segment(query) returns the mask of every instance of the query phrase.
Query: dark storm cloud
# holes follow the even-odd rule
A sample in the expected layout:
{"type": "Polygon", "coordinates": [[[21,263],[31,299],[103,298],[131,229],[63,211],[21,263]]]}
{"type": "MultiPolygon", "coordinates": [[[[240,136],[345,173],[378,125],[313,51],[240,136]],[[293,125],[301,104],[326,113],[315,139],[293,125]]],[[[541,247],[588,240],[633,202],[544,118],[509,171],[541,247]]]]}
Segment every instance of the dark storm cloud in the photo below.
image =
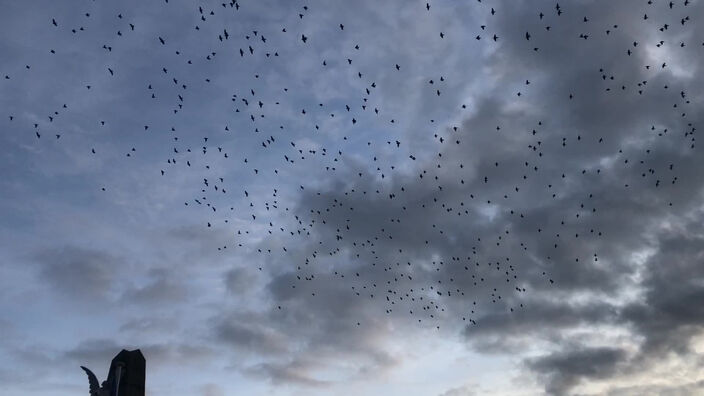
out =
{"type": "Polygon", "coordinates": [[[354,367],[354,371],[346,374],[351,378],[378,375],[397,364],[397,358],[383,346],[383,339],[388,330],[383,320],[373,319],[374,313],[370,308],[351,299],[348,293],[341,293],[334,284],[323,284],[316,287],[316,292],[321,298],[305,298],[310,292],[289,292],[291,279],[286,275],[273,278],[268,287],[274,305],[261,313],[237,311],[228,316],[213,318],[214,334],[220,345],[232,347],[241,352],[247,352],[265,360],[253,365],[240,362],[232,363],[244,373],[266,378],[275,384],[288,383],[319,386],[330,384],[329,380],[320,379],[320,370],[343,366],[354,367]],[[355,325],[357,320],[365,320],[365,327],[359,327],[355,325]]]}
{"type": "Polygon", "coordinates": [[[117,271],[124,264],[120,259],[102,251],[72,246],[63,246],[65,247],[44,250],[36,255],[39,276],[56,290],[67,295],[80,298],[95,299],[102,299],[107,298],[112,289],[116,286],[117,271]]]}
{"type": "Polygon", "coordinates": [[[569,304],[553,298],[529,298],[524,301],[526,308],[515,313],[495,312],[484,315],[481,319],[481,326],[466,328],[464,335],[472,342],[474,347],[481,351],[498,353],[507,352],[518,352],[526,347],[537,337],[550,338],[557,342],[564,338],[561,333],[563,329],[581,326],[591,326],[603,324],[612,324],[618,321],[618,312],[616,307],[608,303],[591,301],[584,303],[569,304]]]}
{"type": "Polygon", "coordinates": [[[672,225],[674,229],[661,232],[658,236],[658,252],[648,259],[643,286],[645,290],[643,301],[625,307],[622,313],[623,319],[632,323],[638,333],[645,337],[641,352],[643,358],[654,359],[667,353],[687,354],[692,352],[690,342],[693,336],[700,334],[704,323],[704,309],[700,302],[704,296],[704,288],[701,283],[704,278],[704,229],[701,224],[704,214],[700,209],[691,214],[691,220],[672,225]]]}
{"type": "MultiPolygon", "coordinates": [[[[125,235],[90,234],[91,240],[114,238],[115,247],[105,251],[84,241],[53,248],[32,245],[37,277],[55,291],[99,308],[107,299],[120,303],[108,308],[128,342],[108,336],[64,345],[50,354],[35,346],[10,350],[39,373],[54,373],[57,361],[102,365],[127,344],[141,348],[158,367],[195,358],[202,363],[223,355],[239,373],[280,386],[295,385],[333,394],[333,386],[358,378],[379,378],[405,361],[393,342],[419,334],[449,338],[459,335],[477,353],[510,355],[551,394],[572,394],[579,385],[602,381],[611,394],[697,394],[703,383],[623,387],[607,384],[656,368],[662,355],[695,361],[687,367],[701,368],[692,340],[704,330],[703,237],[704,160],[691,147],[702,96],[700,43],[694,42],[704,31],[700,2],[669,10],[665,1],[564,2],[558,17],[554,1],[432,2],[432,13],[420,3],[342,1],[335,5],[311,4],[304,17],[296,2],[244,2],[236,23],[231,23],[232,9],[214,3],[201,19],[194,4],[131,1],[91,7],[91,21],[71,7],[10,4],[2,25],[0,71],[8,76],[0,104],[18,120],[0,140],[19,149],[0,157],[0,168],[17,169],[0,182],[13,208],[29,195],[72,202],[125,235]],[[265,98],[266,120],[235,122],[232,107],[253,112],[230,97],[250,95],[265,98]],[[253,56],[242,58],[232,44],[254,30],[270,38],[267,45],[256,42],[253,56]],[[206,146],[210,154],[187,157],[194,163],[185,170],[165,161],[173,151],[206,146]],[[274,147],[262,152],[260,133],[275,129],[286,124],[274,147]],[[229,193],[207,191],[201,179],[218,173],[229,193]],[[29,145],[33,122],[41,123],[42,145],[29,145]],[[65,133],[57,147],[45,144],[52,127],[65,133]],[[69,104],[50,126],[45,116],[65,102],[69,104]],[[628,348],[609,332],[614,328],[629,335],[628,348]],[[364,117],[360,104],[381,109],[379,116],[364,117]],[[226,26],[233,40],[221,45],[216,38],[226,26]],[[263,51],[279,51],[281,62],[268,62],[263,51]],[[153,84],[158,100],[151,100],[144,87],[153,84]],[[371,80],[379,86],[360,101],[371,80]],[[176,116],[176,93],[186,96],[176,116]],[[84,48],[112,47],[99,55],[84,48]],[[68,33],[85,23],[88,33],[68,33]],[[217,149],[224,147],[233,160],[225,160],[217,149]],[[304,34],[310,38],[305,46],[296,39],[304,34]],[[162,340],[164,334],[189,341],[162,340]],[[213,78],[208,91],[200,80],[213,78]],[[181,91],[171,78],[189,86],[181,91]],[[324,102],[320,115],[310,110],[324,102]],[[59,51],[49,56],[48,42],[59,51]],[[94,146],[100,155],[85,156],[94,146]]],[[[444,396],[492,392],[463,386],[448,390],[444,396]]],[[[40,224],[40,202],[26,210],[40,224]]],[[[205,386],[202,394],[226,394],[216,386],[205,386]]],[[[10,209],[5,221],[13,228],[18,215],[10,209]]],[[[0,366],[0,379],[13,373],[0,366]]],[[[61,230],[77,227],[72,218],[61,230]]]]}
{"type": "Polygon", "coordinates": [[[616,365],[624,359],[625,352],[619,349],[609,348],[589,348],[572,350],[568,347],[559,352],[528,361],[529,368],[547,378],[546,391],[552,394],[564,394],[577,384],[580,378],[602,378],[617,375],[616,365]]]}
{"type": "MultiPolygon", "coordinates": [[[[701,201],[704,180],[695,170],[703,165],[701,159],[686,151],[689,139],[681,139],[690,128],[687,123],[697,124],[698,114],[692,114],[692,108],[673,109],[673,104],[684,105],[683,101],[676,98],[680,90],[698,94],[702,85],[695,80],[674,75],[667,71],[652,78],[645,72],[644,63],[658,68],[660,59],[647,60],[636,50],[634,59],[624,60],[625,45],[601,46],[583,54],[570,56],[570,48],[556,40],[550,43],[562,47],[562,51],[549,52],[539,65],[564,95],[567,89],[574,92],[577,100],[587,94],[587,98],[575,110],[568,110],[556,100],[552,112],[584,137],[605,135],[605,140],[620,140],[624,158],[645,160],[647,164],[638,172],[626,172],[624,167],[594,191],[600,214],[595,223],[607,238],[598,245],[599,258],[609,260],[608,277],[631,276],[635,268],[622,265],[632,253],[655,243],[657,253],[648,259],[643,270],[645,279],[639,286],[646,290],[643,300],[608,309],[599,308],[602,317],[609,311],[610,322],[625,325],[644,338],[636,357],[626,359],[623,350],[608,348],[576,348],[577,355],[586,352],[585,361],[573,368],[559,360],[575,354],[575,346],[568,346],[556,353],[531,362],[530,368],[539,373],[549,372],[546,391],[558,394],[566,393],[582,378],[590,379],[618,377],[620,371],[612,370],[618,363],[631,372],[645,369],[665,352],[686,354],[692,336],[701,332],[702,324],[695,299],[701,299],[701,244],[693,241],[697,239],[691,217],[701,221],[702,215],[697,208],[701,201]],[[586,89],[587,77],[593,70],[583,70],[572,60],[578,60],[583,65],[600,65],[607,75],[624,76],[611,89],[618,89],[622,83],[630,90],[638,89],[634,82],[649,81],[648,89],[658,89],[648,99],[635,102],[624,98],[614,102],[604,102],[604,90],[586,89]],[[648,168],[658,170],[663,184],[677,177],[688,181],[672,186],[666,195],[656,190],[652,180],[643,183],[639,173],[647,174],[648,168]],[[661,131],[666,128],[677,133],[677,137],[662,141],[632,134],[639,130],[647,131],[650,124],[661,131]],[[666,222],[687,229],[673,235],[670,230],[660,231],[666,222]],[[619,184],[630,183],[631,192],[616,193],[619,184]],[[674,164],[678,172],[662,175],[669,164],[674,164]],[[588,362],[598,360],[596,369],[588,362]],[[669,83],[671,92],[661,89],[669,83]],[[668,207],[668,202],[673,202],[675,209],[668,207]],[[575,75],[563,77],[567,71],[575,75]]],[[[610,18],[628,33],[622,43],[647,40],[656,31],[655,26],[646,29],[634,16],[633,4],[621,2],[607,12],[590,4],[584,9],[578,5],[568,8],[576,18],[586,14],[591,19],[610,18]]],[[[685,58],[680,68],[699,67],[700,59],[685,58]]],[[[504,35],[519,34],[515,24],[506,23],[504,35]]],[[[595,152],[586,150],[569,154],[578,160],[595,152]]],[[[577,279],[576,284],[593,289],[597,286],[586,279],[577,279]]],[[[546,318],[543,327],[547,330],[562,325],[546,318]]],[[[591,317],[585,313],[578,315],[584,321],[599,322],[600,318],[591,317]]],[[[689,30],[684,30],[683,41],[692,42],[693,36],[689,30]]],[[[552,90],[541,91],[541,97],[550,100],[552,90]]],[[[570,163],[566,157],[556,159],[557,164],[570,163]]],[[[501,51],[510,60],[511,51],[501,51]]],[[[507,10],[505,15],[520,9],[507,10]]]]}
{"type": "MultiPolygon", "coordinates": [[[[562,5],[564,16],[556,17],[553,4],[545,3],[546,20],[539,21],[534,2],[519,2],[498,10],[497,23],[489,26],[498,33],[500,46],[488,63],[501,88],[516,86],[515,90],[489,92],[477,100],[472,116],[463,121],[459,132],[445,130],[445,144],[428,147],[437,153],[435,159],[412,165],[409,175],[389,175],[386,183],[373,182],[375,174],[350,172],[317,191],[305,191],[299,203],[299,216],[317,220],[317,238],[324,244],[309,247],[323,256],[326,252],[359,252],[361,243],[375,246],[367,260],[388,266],[383,274],[354,263],[342,265],[345,275],[361,272],[360,284],[382,283],[404,273],[415,278],[405,284],[416,289],[454,275],[460,290],[469,292],[471,280],[457,276],[456,265],[439,268],[439,273],[424,271],[416,265],[400,269],[392,263],[427,261],[434,253],[448,261],[453,257],[466,257],[472,244],[492,249],[481,242],[511,230],[501,248],[481,254],[478,262],[503,257],[521,260],[520,282],[537,295],[550,293],[548,298],[505,295],[505,299],[526,304],[517,314],[484,306],[474,316],[479,325],[466,328],[466,338],[478,351],[515,352],[535,339],[554,337],[556,352],[526,361],[526,367],[544,379],[547,393],[564,394],[584,380],[609,378],[646,369],[661,353],[689,354],[691,337],[702,332],[700,305],[702,244],[692,226],[704,218],[696,206],[701,203],[704,181],[699,170],[704,164],[691,149],[691,133],[698,117],[679,92],[699,98],[702,83],[672,71],[674,67],[697,69],[701,59],[687,51],[678,65],[663,52],[654,58],[642,48],[657,35],[657,26],[640,21],[647,5],[623,1],[604,8],[595,2],[562,5]],[[624,327],[645,340],[632,358],[618,347],[592,347],[567,334],[570,329],[601,324],[624,327]],[[482,222],[482,203],[489,199],[499,208],[493,219],[482,222]],[[626,288],[645,289],[642,298],[616,303],[626,288]],[[634,263],[633,254],[655,247],[656,253],[643,264],[634,263]],[[529,99],[530,106],[517,107],[516,90],[529,99]],[[576,304],[569,300],[587,292],[593,297],[576,304]],[[683,230],[678,234],[662,230],[667,222],[683,230]],[[605,45],[604,30],[613,29],[611,42],[605,45]],[[544,271],[558,283],[552,287],[542,275],[544,271]],[[521,39],[527,30],[533,32],[532,43],[521,39]],[[457,211],[472,210],[470,217],[456,217],[457,211]],[[643,281],[633,281],[635,272],[643,272],[643,281]],[[589,40],[577,39],[580,33],[589,33],[589,40]],[[660,63],[667,60],[672,66],[661,70],[660,63]],[[546,33],[544,25],[553,25],[553,33],[546,33]]],[[[443,300],[452,315],[467,315],[467,306],[443,300]]],[[[681,29],[681,40],[694,46],[692,29],[681,29]]],[[[309,277],[320,272],[306,268],[299,275],[309,277]]],[[[329,275],[332,268],[317,269],[329,275]]]]}
{"type": "Polygon", "coordinates": [[[225,282],[227,289],[234,294],[245,294],[256,286],[258,279],[256,273],[252,270],[244,268],[233,268],[227,272],[225,282]]]}
{"type": "Polygon", "coordinates": [[[179,275],[162,268],[152,268],[146,277],[143,285],[130,285],[134,282],[125,276],[135,265],[126,262],[120,257],[104,251],[73,246],[65,246],[60,248],[46,249],[36,254],[34,258],[37,265],[39,278],[51,285],[54,290],[64,295],[87,302],[94,300],[108,300],[116,298],[120,293],[124,302],[130,304],[153,304],[182,301],[186,297],[188,292],[179,275]]]}

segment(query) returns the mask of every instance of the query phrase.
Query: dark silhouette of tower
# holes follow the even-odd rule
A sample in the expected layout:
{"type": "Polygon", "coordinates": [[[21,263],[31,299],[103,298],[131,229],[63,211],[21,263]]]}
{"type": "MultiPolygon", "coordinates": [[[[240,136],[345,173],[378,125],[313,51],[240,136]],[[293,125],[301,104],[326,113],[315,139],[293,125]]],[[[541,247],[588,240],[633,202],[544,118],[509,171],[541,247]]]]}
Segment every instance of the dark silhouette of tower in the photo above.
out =
{"type": "Polygon", "coordinates": [[[139,349],[128,351],[124,349],[114,357],[111,364],[107,381],[111,386],[111,396],[145,396],[145,387],[146,361],[143,355],[139,349]]]}

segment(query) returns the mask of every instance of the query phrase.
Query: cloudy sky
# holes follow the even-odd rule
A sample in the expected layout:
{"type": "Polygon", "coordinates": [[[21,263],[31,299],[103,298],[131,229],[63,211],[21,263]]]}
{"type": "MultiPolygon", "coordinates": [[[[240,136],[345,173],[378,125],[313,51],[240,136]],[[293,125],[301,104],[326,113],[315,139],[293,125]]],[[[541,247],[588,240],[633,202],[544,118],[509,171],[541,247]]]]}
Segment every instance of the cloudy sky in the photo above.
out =
{"type": "Polygon", "coordinates": [[[704,9],[699,0],[548,1],[536,0],[308,0],[23,1],[0,0],[0,393],[4,395],[87,395],[87,380],[79,365],[86,365],[104,380],[110,359],[122,349],[141,348],[147,360],[147,395],[234,395],[694,395],[704,393],[704,161],[695,142],[703,104],[704,9]]]}

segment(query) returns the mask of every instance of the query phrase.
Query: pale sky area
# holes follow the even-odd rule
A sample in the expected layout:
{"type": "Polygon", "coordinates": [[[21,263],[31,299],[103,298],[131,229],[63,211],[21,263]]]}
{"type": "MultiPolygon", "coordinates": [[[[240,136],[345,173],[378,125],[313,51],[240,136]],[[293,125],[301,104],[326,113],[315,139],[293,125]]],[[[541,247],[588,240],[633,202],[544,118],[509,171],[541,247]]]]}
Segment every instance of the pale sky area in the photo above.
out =
{"type": "Polygon", "coordinates": [[[367,395],[450,396],[492,395],[704,395],[704,159],[696,143],[704,99],[704,7],[700,0],[550,0],[219,0],[0,0],[0,396],[89,394],[83,364],[104,380],[111,359],[122,349],[141,349],[147,361],[147,396],[367,395]]]}

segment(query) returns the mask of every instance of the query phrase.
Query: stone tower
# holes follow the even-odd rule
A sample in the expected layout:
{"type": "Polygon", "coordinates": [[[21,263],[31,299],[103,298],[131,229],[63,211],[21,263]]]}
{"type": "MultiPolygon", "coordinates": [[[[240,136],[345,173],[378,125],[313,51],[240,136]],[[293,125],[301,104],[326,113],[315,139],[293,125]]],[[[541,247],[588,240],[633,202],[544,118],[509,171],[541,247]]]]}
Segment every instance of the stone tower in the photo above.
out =
{"type": "Polygon", "coordinates": [[[139,349],[128,351],[124,349],[114,357],[111,363],[107,383],[112,387],[111,392],[111,396],[145,396],[146,361],[143,355],[139,349]]]}

